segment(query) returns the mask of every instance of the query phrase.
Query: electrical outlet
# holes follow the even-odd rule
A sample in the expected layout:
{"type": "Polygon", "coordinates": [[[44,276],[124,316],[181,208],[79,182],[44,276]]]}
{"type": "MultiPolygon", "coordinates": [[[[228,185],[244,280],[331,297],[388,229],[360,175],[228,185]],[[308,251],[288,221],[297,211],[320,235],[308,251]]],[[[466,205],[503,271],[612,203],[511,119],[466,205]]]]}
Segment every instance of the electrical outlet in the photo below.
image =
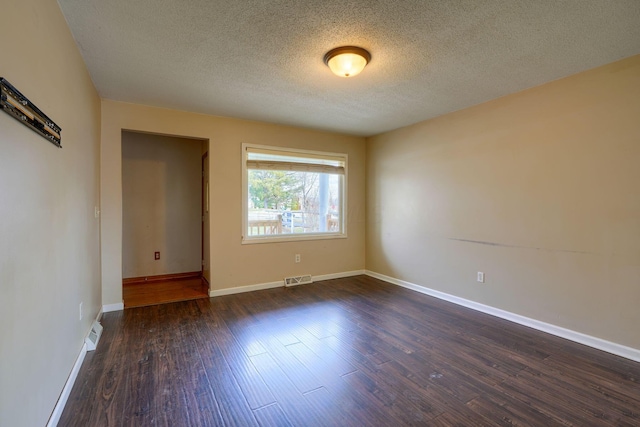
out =
{"type": "Polygon", "coordinates": [[[160,253],[161,252],[157,251],[154,254],[154,259],[156,260],[160,260],[160,253]]]}
{"type": "Polygon", "coordinates": [[[485,276],[483,272],[477,272],[477,282],[484,283],[485,281],[485,276]]]}
{"type": "Polygon", "coordinates": [[[301,258],[300,254],[295,254],[295,263],[299,263],[301,262],[301,258]]]}
{"type": "Polygon", "coordinates": [[[83,304],[84,303],[80,302],[79,307],[79,320],[82,320],[83,318],[83,304]]]}

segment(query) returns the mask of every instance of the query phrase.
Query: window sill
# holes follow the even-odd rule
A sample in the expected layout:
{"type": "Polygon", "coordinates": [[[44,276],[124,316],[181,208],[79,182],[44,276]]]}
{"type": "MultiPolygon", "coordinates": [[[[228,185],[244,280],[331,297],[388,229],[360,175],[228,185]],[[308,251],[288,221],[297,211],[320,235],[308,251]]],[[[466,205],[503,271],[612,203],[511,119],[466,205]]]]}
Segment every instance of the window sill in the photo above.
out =
{"type": "Polygon", "coordinates": [[[338,239],[342,239],[347,238],[347,234],[333,233],[328,233],[324,234],[308,234],[291,236],[273,237],[272,236],[266,237],[255,237],[243,238],[241,244],[253,244],[274,243],[291,242],[304,241],[319,240],[338,239]]]}

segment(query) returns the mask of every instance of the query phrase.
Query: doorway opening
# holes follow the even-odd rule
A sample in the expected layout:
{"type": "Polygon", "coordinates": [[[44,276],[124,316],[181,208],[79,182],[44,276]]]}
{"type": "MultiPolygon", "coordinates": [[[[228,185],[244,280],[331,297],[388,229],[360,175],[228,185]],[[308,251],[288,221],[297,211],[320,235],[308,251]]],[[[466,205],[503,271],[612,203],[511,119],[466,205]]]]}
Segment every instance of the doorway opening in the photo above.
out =
{"type": "Polygon", "coordinates": [[[122,130],[122,199],[123,225],[122,270],[124,307],[128,308],[208,297],[209,261],[208,257],[209,235],[204,213],[208,196],[208,140],[135,132],[122,130]],[[205,163],[207,168],[207,178],[205,182],[205,163]]]}

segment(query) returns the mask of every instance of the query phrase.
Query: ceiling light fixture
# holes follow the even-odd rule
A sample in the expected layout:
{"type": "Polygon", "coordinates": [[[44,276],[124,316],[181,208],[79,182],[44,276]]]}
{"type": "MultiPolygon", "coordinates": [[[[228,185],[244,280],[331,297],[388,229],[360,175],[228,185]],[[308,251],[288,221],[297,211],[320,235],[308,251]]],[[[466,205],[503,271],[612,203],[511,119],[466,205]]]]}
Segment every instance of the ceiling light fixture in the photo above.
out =
{"type": "Polygon", "coordinates": [[[332,49],[324,55],[324,61],[333,73],[341,77],[351,77],[360,73],[371,59],[370,53],[366,50],[362,48],[353,46],[345,46],[332,49]]]}

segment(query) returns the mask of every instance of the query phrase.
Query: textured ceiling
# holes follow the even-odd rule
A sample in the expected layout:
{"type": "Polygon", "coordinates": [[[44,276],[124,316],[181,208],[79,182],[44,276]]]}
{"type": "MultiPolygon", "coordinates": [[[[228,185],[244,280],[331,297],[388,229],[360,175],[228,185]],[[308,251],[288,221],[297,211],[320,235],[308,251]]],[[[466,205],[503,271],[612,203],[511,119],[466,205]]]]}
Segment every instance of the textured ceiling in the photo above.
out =
{"type": "Polygon", "coordinates": [[[372,135],[428,119],[640,53],[640,0],[362,0],[358,1],[298,0],[58,0],[98,91],[102,98],[203,113],[321,129],[359,135],[372,135]],[[371,51],[372,61],[360,75],[347,79],[334,76],[323,63],[324,53],[340,45],[358,45],[371,51]]]}

